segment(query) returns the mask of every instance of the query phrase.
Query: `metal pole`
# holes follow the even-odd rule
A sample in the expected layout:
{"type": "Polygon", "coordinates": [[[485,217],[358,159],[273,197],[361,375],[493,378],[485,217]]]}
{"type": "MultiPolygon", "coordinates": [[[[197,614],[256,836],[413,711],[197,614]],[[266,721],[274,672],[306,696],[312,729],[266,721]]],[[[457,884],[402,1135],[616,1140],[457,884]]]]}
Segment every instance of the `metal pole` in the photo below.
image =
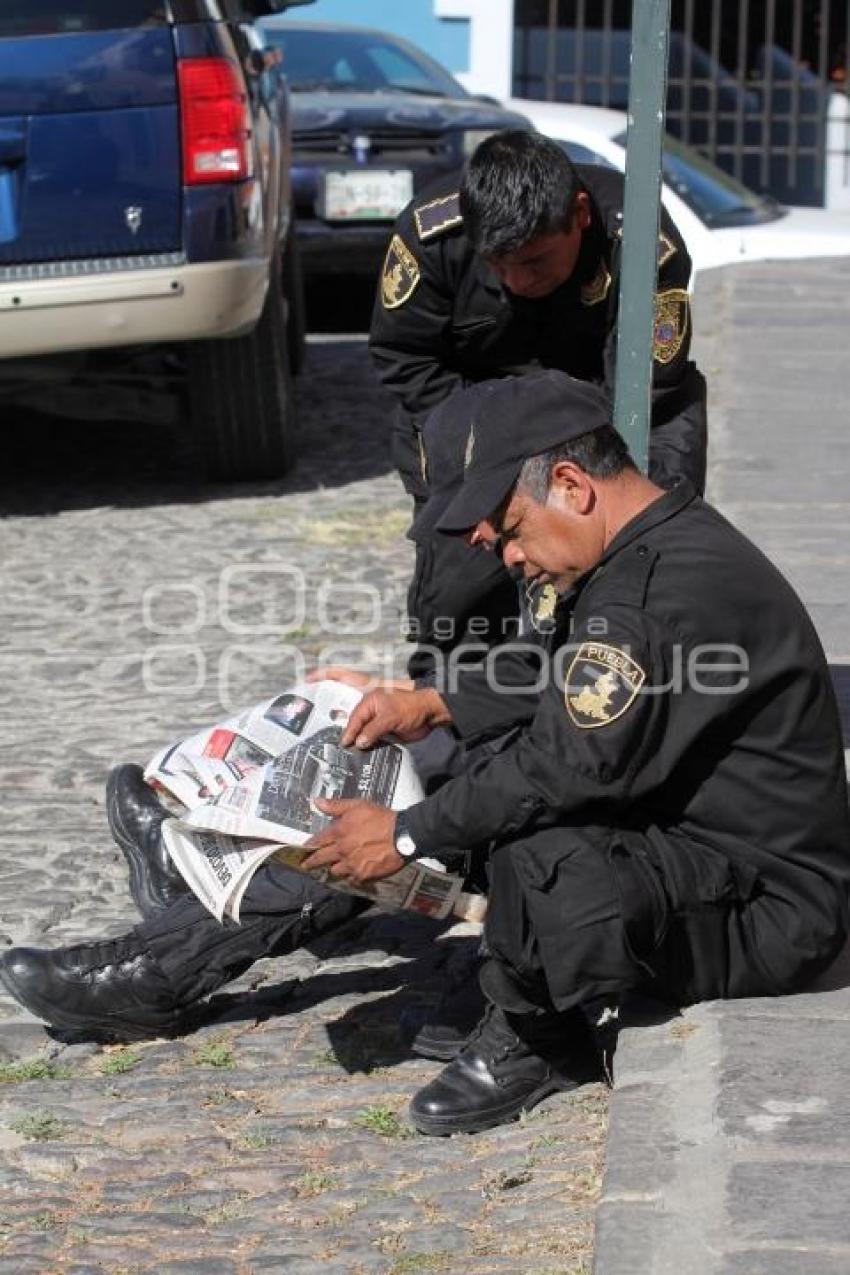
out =
{"type": "Polygon", "coordinates": [[[670,0],[633,0],[631,63],[622,260],[620,284],[614,419],[616,428],[624,438],[637,465],[647,471],[655,307],[662,143],[665,116],[670,0]]]}

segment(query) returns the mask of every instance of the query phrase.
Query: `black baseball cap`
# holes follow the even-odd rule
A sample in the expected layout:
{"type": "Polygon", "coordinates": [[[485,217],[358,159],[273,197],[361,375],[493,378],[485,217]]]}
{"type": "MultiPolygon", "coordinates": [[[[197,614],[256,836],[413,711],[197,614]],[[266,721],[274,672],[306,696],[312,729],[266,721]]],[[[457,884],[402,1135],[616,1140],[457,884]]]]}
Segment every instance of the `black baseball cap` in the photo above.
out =
{"type": "Polygon", "coordinates": [[[487,383],[488,393],[476,399],[467,423],[462,485],[436,520],[436,529],[449,533],[466,531],[495,511],[515,485],[525,460],[584,434],[612,424],[612,407],[604,389],[590,382],[578,380],[559,370],[546,369],[487,383]]]}
{"type": "Polygon", "coordinates": [[[422,427],[421,442],[425,458],[430,495],[427,502],[420,510],[407,533],[409,539],[416,541],[429,539],[436,529],[438,523],[462,487],[470,433],[475,421],[484,422],[487,417],[486,403],[491,393],[508,380],[517,379],[511,376],[506,378],[486,380],[455,392],[433,409],[422,427]]]}

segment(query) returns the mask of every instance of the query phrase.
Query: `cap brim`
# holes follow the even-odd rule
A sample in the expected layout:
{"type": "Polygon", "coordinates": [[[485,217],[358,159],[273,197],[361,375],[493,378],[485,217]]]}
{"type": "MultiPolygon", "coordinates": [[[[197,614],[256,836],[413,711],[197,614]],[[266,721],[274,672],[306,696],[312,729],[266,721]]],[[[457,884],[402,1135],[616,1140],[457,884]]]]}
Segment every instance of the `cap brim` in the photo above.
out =
{"type": "Polygon", "coordinates": [[[467,477],[457,496],[453,499],[436,525],[438,530],[445,533],[459,533],[470,529],[494,513],[502,503],[518,478],[523,462],[518,461],[514,464],[504,466],[496,470],[490,470],[476,477],[467,477]]]}

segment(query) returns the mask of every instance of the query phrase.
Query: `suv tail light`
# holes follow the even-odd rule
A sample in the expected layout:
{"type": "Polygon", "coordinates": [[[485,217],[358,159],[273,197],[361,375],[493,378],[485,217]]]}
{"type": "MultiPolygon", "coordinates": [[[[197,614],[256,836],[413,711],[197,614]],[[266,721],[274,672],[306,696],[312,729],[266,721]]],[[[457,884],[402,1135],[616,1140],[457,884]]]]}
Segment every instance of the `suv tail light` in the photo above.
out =
{"type": "Polygon", "coordinates": [[[186,185],[240,181],[252,175],[251,117],[245,84],[238,66],[224,57],[182,59],[177,62],[182,126],[183,180],[186,185]]]}

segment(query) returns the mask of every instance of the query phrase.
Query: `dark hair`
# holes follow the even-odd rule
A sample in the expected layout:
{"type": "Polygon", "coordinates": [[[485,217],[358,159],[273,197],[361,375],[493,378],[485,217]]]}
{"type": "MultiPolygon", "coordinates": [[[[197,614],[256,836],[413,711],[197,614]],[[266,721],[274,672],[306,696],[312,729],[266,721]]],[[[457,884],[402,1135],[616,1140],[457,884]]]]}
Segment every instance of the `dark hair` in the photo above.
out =
{"type": "Polygon", "coordinates": [[[466,233],[476,251],[485,258],[497,258],[525,246],[539,236],[570,230],[573,221],[577,195],[581,189],[580,179],[574,166],[557,143],[539,134],[523,130],[506,130],[493,134],[478,145],[469,162],[460,189],[460,206],[466,233]]]}
{"type": "Polygon", "coordinates": [[[591,477],[599,479],[615,478],[635,466],[624,440],[612,426],[605,426],[585,433],[554,448],[530,458],[525,462],[516,484],[537,503],[545,503],[550,488],[552,472],[556,464],[562,461],[571,461],[591,477]]]}

